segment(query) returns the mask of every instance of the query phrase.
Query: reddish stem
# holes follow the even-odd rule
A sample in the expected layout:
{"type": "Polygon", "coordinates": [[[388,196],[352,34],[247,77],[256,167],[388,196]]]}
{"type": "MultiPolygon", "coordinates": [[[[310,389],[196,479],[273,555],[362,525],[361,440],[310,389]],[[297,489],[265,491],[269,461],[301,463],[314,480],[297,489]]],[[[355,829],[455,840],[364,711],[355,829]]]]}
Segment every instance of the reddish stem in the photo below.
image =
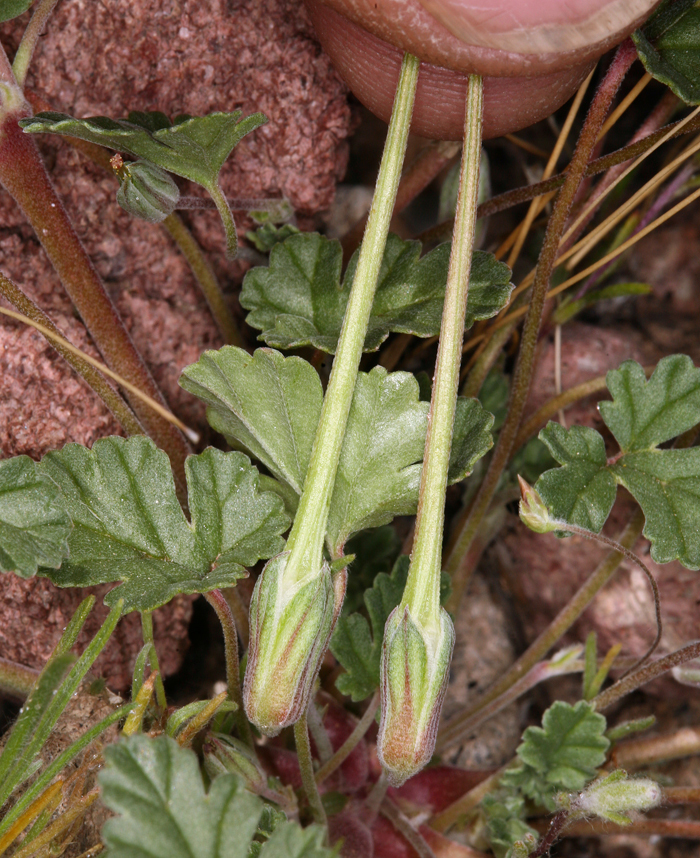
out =
{"type": "MultiPolygon", "coordinates": [[[[80,241],[47,173],[34,140],[19,129],[17,120],[31,114],[26,103],[14,111],[5,114],[0,125],[0,182],[20,206],[30,222],[72,301],[108,365],[127,380],[155,399],[165,404],[161,393],[134,345],[99,276],[80,241]]],[[[178,482],[184,487],[184,460],[191,450],[180,431],[138,399],[129,397],[134,411],[148,433],[169,456],[178,482]]],[[[8,80],[3,68],[7,61],[3,52],[0,56],[0,79],[8,80]]]]}

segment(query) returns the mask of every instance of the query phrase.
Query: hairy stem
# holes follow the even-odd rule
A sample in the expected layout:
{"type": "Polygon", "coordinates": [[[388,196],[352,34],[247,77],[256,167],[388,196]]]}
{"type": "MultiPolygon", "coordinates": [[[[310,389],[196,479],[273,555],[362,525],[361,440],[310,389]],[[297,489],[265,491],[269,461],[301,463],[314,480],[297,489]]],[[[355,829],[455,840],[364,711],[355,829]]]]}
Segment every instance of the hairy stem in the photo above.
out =
{"type": "Polygon", "coordinates": [[[58,0],[39,0],[35,7],[33,14],[24,32],[19,46],[15,55],[12,67],[15,78],[20,88],[24,87],[27,73],[36,46],[48,20],[58,3],[58,0]]]}
{"type": "Polygon", "coordinates": [[[327,828],[327,822],[326,814],[321,800],[315,778],[309,738],[306,712],[294,725],[294,734],[303,787],[307,797],[315,822],[327,828]]]}
{"type": "Polygon", "coordinates": [[[444,509],[457,396],[471,263],[473,253],[481,155],[481,137],[483,102],[483,86],[480,76],[470,75],[468,85],[464,143],[455,228],[448,274],[422,470],[414,540],[409,571],[401,605],[408,605],[414,618],[426,627],[439,626],[440,599],[439,592],[444,519],[444,509]]]}
{"type": "Polygon", "coordinates": [[[697,658],[700,654],[700,642],[694,642],[670,654],[627,675],[593,699],[591,703],[598,712],[607,708],[628,694],[675,667],[697,658]]]}
{"type": "Polygon", "coordinates": [[[311,459],[298,509],[287,545],[290,555],[285,574],[290,583],[301,581],[311,570],[317,570],[321,558],[331,497],[367,328],[405,153],[420,62],[408,53],[404,58],[372,206],[344,319],[328,386],[324,400],[311,459]]]}
{"type": "Polygon", "coordinates": [[[141,614],[142,632],[143,640],[145,644],[151,643],[150,654],[150,664],[151,670],[156,676],[155,685],[156,699],[159,707],[164,714],[167,710],[167,699],[166,695],[154,640],[152,617],[152,611],[143,611],[141,614]]]}
{"type": "MultiPolygon", "coordinates": [[[[636,56],[634,46],[629,39],[620,46],[606,75],[595,95],[582,129],[562,187],[556,199],[546,232],[535,275],[529,307],[523,327],[521,343],[513,376],[507,416],[501,430],[486,474],[450,559],[465,556],[492,499],[512,451],[531,384],[537,342],[546,298],[558,251],[559,243],[566,225],[567,218],[611,103],[624,77],[636,56]]],[[[460,579],[457,586],[453,583],[453,591],[446,609],[457,613],[466,582],[460,579]]],[[[451,574],[457,569],[447,565],[446,570],[451,574]]]]}
{"type": "Polygon", "coordinates": [[[250,747],[254,749],[254,742],[250,725],[245,715],[240,682],[240,672],[238,650],[238,639],[235,620],[230,605],[220,589],[216,589],[204,594],[205,598],[214,610],[221,624],[224,637],[227,681],[229,698],[237,705],[235,716],[241,737],[250,747]]]}

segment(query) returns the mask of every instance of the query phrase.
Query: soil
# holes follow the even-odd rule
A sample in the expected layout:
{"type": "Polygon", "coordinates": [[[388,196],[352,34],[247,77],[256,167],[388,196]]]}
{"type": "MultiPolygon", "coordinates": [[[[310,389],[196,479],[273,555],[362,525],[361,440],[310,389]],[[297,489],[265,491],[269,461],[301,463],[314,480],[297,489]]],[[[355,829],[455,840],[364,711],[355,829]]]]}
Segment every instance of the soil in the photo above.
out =
{"type": "MultiPolygon", "coordinates": [[[[215,0],[204,7],[195,0],[173,3],[151,0],[117,7],[88,0],[60,3],[35,55],[27,85],[53,109],[79,117],[95,115],[122,117],[132,110],[198,115],[217,110],[266,113],[268,124],[241,143],[222,170],[222,186],[230,198],[288,198],[302,226],[332,205],[336,183],[344,175],[352,117],[345,89],[316,42],[300,0],[260,0],[256,3],[215,0]]],[[[68,142],[47,136],[38,141],[54,182],[131,335],[176,415],[208,436],[203,406],[178,386],[180,371],[207,349],[223,344],[190,270],[163,228],[130,218],[114,201],[118,182],[74,150],[68,142]]],[[[90,446],[98,438],[121,431],[103,405],[36,332],[3,319],[0,323],[0,457],[27,454],[35,459],[72,441],[90,446]]],[[[6,657],[37,668],[43,664],[84,592],[58,591],[46,580],[21,581],[0,576],[0,652],[6,657]]],[[[42,307],[73,343],[99,358],[21,210],[0,189],[0,264],[2,271],[42,307]]],[[[223,232],[215,212],[200,211],[184,217],[212,263],[239,321],[243,317],[235,295],[245,263],[225,261],[223,232]]],[[[182,597],[155,613],[155,632],[165,675],[178,670],[186,644],[192,599],[182,597]]],[[[130,616],[97,665],[115,691],[127,688],[133,658],[141,645],[139,622],[130,616]]],[[[28,15],[0,27],[0,38],[11,55],[28,19],[28,15]]],[[[97,607],[81,641],[87,640],[107,612],[97,607]]],[[[200,194],[200,189],[182,186],[185,194],[200,194]]],[[[239,232],[251,224],[242,218],[239,232]]]]}

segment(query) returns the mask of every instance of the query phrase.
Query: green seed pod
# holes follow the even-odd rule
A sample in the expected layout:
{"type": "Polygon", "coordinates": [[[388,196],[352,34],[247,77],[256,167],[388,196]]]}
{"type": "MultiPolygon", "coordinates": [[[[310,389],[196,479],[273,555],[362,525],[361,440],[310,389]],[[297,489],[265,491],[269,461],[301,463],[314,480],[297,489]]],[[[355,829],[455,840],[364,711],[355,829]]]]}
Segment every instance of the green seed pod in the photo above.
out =
{"type": "Polygon", "coordinates": [[[169,173],[149,161],[141,160],[125,164],[116,172],[121,184],[117,194],[117,202],[128,213],[152,223],[160,223],[175,210],[180,196],[179,189],[169,173]]]}
{"type": "Polygon", "coordinates": [[[378,756],[392,786],[399,786],[429,762],[434,750],[439,720],[447,684],[450,662],[455,638],[453,624],[447,612],[441,608],[437,625],[430,631],[412,619],[410,608],[399,605],[390,615],[385,627],[381,668],[381,694],[382,710],[378,741],[378,756]]]}
{"type": "Polygon", "coordinates": [[[333,572],[326,561],[318,573],[286,587],[282,577],[290,554],[285,552],[268,561],[255,586],[250,609],[250,642],[243,691],[244,705],[248,717],[265,735],[274,736],[284,727],[296,722],[305,711],[323,658],[343,602],[347,576],[346,570],[333,572]]]}

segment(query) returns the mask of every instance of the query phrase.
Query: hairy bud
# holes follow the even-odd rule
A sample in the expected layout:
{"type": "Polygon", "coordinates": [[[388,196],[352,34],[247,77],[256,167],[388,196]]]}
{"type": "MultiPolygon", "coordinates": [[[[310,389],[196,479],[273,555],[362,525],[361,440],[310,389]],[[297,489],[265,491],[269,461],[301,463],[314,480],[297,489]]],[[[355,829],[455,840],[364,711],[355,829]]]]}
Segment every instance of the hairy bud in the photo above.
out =
{"type": "Polygon", "coordinates": [[[385,628],[381,668],[381,689],[382,711],[378,741],[378,755],[392,786],[398,786],[426,765],[433,754],[455,637],[452,621],[444,609],[440,609],[439,620],[434,629],[428,630],[412,619],[410,608],[399,605],[389,616],[385,628]]]}
{"type": "Polygon", "coordinates": [[[282,578],[290,553],[285,552],[268,561],[256,584],[250,607],[250,643],[243,692],[245,709],[249,719],[266,735],[275,736],[282,728],[298,721],[308,705],[314,683],[343,602],[347,573],[345,569],[334,572],[325,561],[319,573],[287,587],[282,578]]]}

